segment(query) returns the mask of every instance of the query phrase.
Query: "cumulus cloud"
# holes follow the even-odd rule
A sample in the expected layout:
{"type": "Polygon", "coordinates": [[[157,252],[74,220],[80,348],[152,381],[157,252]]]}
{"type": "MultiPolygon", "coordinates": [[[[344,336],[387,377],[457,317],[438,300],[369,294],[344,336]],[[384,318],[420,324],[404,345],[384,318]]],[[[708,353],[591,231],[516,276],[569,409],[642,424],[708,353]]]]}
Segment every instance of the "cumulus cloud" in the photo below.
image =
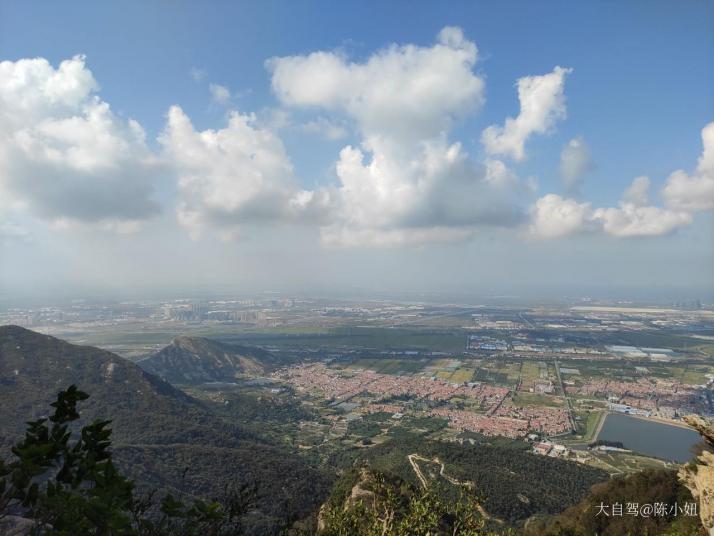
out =
{"type": "Polygon", "coordinates": [[[590,203],[580,203],[572,199],[564,198],[556,194],[547,194],[536,201],[530,210],[531,221],[529,230],[530,234],[538,238],[556,238],[579,232],[585,229],[592,219],[592,209],[590,203]]]}
{"type": "Polygon", "coordinates": [[[639,206],[632,203],[623,202],[616,208],[597,209],[592,215],[592,219],[601,224],[604,232],[617,237],[648,236],[656,236],[668,234],[680,227],[690,224],[693,220],[690,213],[678,211],[674,211],[653,206],[639,206]]]}
{"type": "Polygon", "coordinates": [[[145,143],[145,132],[135,120],[124,120],[113,113],[109,105],[97,96],[98,86],[91,72],[86,68],[83,55],[62,62],[57,69],[43,58],[0,62],[0,188],[4,202],[22,205],[33,214],[50,220],[67,219],[91,224],[112,221],[140,221],[157,212],[158,207],[151,199],[157,162],[145,143]]]}
{"type": "Polygon", "coordinates": [[[649,199],[650,179],[646,176],[641,176],[634,179],[630,186],[625,191],[623,195],[623,200],[629,203],[640,206],[648,204],[649,199]]]}
{"type": "Polygon", "coordinates": [[[352,62],[338,53],[319,51],[308,55],[271,58],[266,64],[272,75],[272,89],[285,105],[323,108],[345,112],[356,120],[365,136],[386,136],[414,140],[432,137],[449,128],[453,120],[479,107],[483,101],[484,81],[472,72],[477,59],[477,49],[474,43],[466,39],[459,28],[447,27],[440,32],[436,44],[430,47],[411,45],[393,45],[376,53],[363,63],[352,62]]]}
{"type": "Polygon", "coordinates": [[[692,223],[694,211],[714,209],[714,122],[706,125],[701,132],[703,149],[694,172],[689,174],[682,170],[676,171],[670,175],[661,191],[666,207],[649,206],[651,181],[647,176],[636,177],[625,191],[617,207],[592,209],[588,203],[581,203],[552,194],[540,198],[531,209],[530,235],[541,238],[550,238],[585,231],[600,231],[616,237],[655,236],[666,235],[692,223]]]}
{"type": "Polygon", "coordinates": [[[460,28],[447,27],[441,30],[434,46],[392,45],[361,62],[353,62],[334,52],[317,52],[307,55],[271,59],[266,63],[272,74],[272,89],[284,105],[326,110],[345,115],[354,121],[362,139],[359,147],[347,146],[342,149],[335,167],[339,185],[332,196],[338,220],[321,230],[324,242],[334,245],[369,245],[412,244],[427,241],[449,241],[470,236],[478,225],[514,225],[522,217],[508,189],[518,179],[501,161],[492,160],[482,164],[473,161],[459,143],[450,143],[448,134],[455,122],[478,108],[483,102],[484,81],[473,72],[478,54],[476,45],[465,38],[460,28]]]}
{"type": "Polygon", "coordinates": [[[178,177],[180,200],[178,210],[179,222],[196,234],[208,223],[228,229],[247,223],[319,219],[327,204],[328,192],[313,192],[300,190],[295,183],[292,165],[279,138],[270,131],[259,127],[254,116],[232,112],[225,129],[196,131],[188,117],[180,107],[174,106],[169,111],[165,130],[160,137],[167,159],[171,162],[178,177]]]}
{"type": "MultiPolygon", "coordinates": [[[[662,191],[666,207],[650,206],[648,177],[636,177],[616,206],[602,208],[550,193],[535,201],[528,213],[520,207],[524,197],[535,193],[534,181],[521,181],[498,154],[523,160],[525,143],[532,133],[546,132],[565,115],[564,79],[571,70],[557,67],[547,75],[526,77],[517,81],[521,112],[502,126],[489,126],[481,136],[488,157],[476,162],[460,143],[449,139],[454,125],[483,104],[484,82],[474,71],[479,51],[458,28],[443,28],[432,46],[392,45],[359,62],[331,51],[268,60],[272,86],[282,106],[262,119],[232,110],[223,128],[199,131],[178,105],[170,108],[157,154],[148,147],[142,127],[135,120],[121,118],[98,95],[99,87],[81,55],[54,66],[42,58],[0,62],[0,210],[10,207],[50,220],[56,229],[87,225],[120,233],[137,232],[143,221],[159,210],[151,197],[157,173],[172,173],[178,184],[177,218],[195,236],[208,225],[230,235],[243,225],[286,222],[318,225],[324,244],[335,246],[391,246],[467,240],[482,226],[516,227],[528,221],[531,237],[555,238],[582,232],[600,232],[617,237],[654,236],[670,233],[692,222],[691,211],[714,208],[714,122],[702,129],[704,150],[693,173],[673,172],[662,191]],[[301,188],[277,130],[289,126],[337,140],[356,132],[361,142],[343,147],[335,159],[335,184],[308,190],[301,188]],[[295,125],[288,115],[297,106],[313,118],[295,125]]],[[[592,163],[583,138],[574,138],[561,153],[561,173],[572,190],[592,163]]],[[[212,83],[209,88],[216,103],[230,104],[231,93],[224,87],[212,83]]],[[[0,218],[0,235],[21,237],[24,230],[0,218]]]]}
{"type": "Polygon", "coordinates": [[[519,79],[517,83],[520,112],[516,118],[507,118],[503,126],[493,125],[486,128],[482,134],[482,142],[488,154],[509,156],[518,162],[525,158],[525,142],[534,133],[546,133],[554,126],[555,122],[565,118],[567,114],[565,102],[564,87],[566,74],[572,73],[572,69],[556,66],[552,72],[541,76],[528,76],[519,79]]]}
{"type": "Polygon", "coordinates": [[[561,152],[560,159],[560,171],[564,181],[567,190],[572,191],[577,190],[584,175],[592,169],[593,165],[589,148],[582,137],[576,137],[568,142],[561,152]]]}
{"type": "Polygon", "coordinates": [[[669,176],[662,193],[667,204],[674,209],[691,211],[714,210],[714,122],[705,125],[701,133],[703,150],[695,170],[691,175],[682,170],[677,170],[669,176]]]}
{"type": "Polygon", "coordinates": [[[644,175],[634,179],[624,193],[618,207],[614,208],[599,208],[592,213],[592,220],[599,223],[605,232],[611,235],[619,237],[640,236],[656,236],[668,234],[679,228],[690,224],[693,220],[691,213],[685,210],[648,206],[649,200],[650,179],[644,175]]]}
{"type": "MultiPolygon", "coordinates": [[[[369,161],[360,149],[349,146],[342,149],[336,170],[341,185],[337,192],[339,225],[349,230],[370,230],[356,235],[365,237],[376,236],[381,232],[389,236],[404,236],[399,242],[408,243],[417,242],[419,237],[430,237],[430,241],[441,235],[451,241],[453,236],[468,236],[476,225],[514,225],[520,220],[520,213],[512,201],[510,189],[502,188],[502,181],[508,180],[509,172],[496,166],[489,169],[470,160],[459,143],[449,144],[443,137],[421,143],[420,151],[401,156],[399,149],[386,144],[371,144],[372,155],[369,161]],[[444,232],[445,228],[451,228],[457,234],[444,232]]],[[[375,243],[383,242],[376,238],[375,243]]]]}
{"type": "Polygon", "coordinates": [[[580,203],[572,199],[564,198],[554,194],[550,194],[538,199],[531,209],[530,234],[538,238],[555,238],[586,231],[600,231],[615,237],[656,236],[665,235],[691,223],[692,219],[691,213],[647,205],[648,199],[649,179],[645,177],[637,177],[624,193],[618,207],[592,209],[590,203],[580,203]]]}

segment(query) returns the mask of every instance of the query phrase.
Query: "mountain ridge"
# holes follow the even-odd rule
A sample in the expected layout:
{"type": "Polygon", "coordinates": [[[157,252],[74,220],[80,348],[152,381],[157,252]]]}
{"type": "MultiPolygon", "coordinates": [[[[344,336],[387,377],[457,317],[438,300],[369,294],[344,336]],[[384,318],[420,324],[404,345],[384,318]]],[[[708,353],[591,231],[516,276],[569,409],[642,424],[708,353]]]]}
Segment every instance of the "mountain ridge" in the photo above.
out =
{"type": "Polygon", "coordinates": [[[79,346],[16,326],[0,326],[0,456],[9,456],[9,447],[22,437],[26,421],[46,416],[57,392],[73,384],[91,396],[79,406],[81,418],[77,425],[85,424],[95,419],[111,419],[113,454],[118,466],[136,481],[139,490],[147,493],[153,490],[174,493],[182,497],[220,498],[236,485],[255,484],[256,507],[251,516],[252,534],[276,534],[294,521],[306,518],[314,512],[327,493],[331,479],[327,474],[314,468],[296,454],[271,442],[212,412],[209,407],[129,361],[108,351],[88,346],[79,346]]]}
{"type": "Polygon", "coordinates": [[[277,360],[271,353],[259,348],[228,344],[202,337],[180,336],[173,339],[171,343],[152,355],[138,362],[143,369],[175,384],[192,384],[216,381],[233,381],[242,374],[262,374],[274,367],[277,360]]]}

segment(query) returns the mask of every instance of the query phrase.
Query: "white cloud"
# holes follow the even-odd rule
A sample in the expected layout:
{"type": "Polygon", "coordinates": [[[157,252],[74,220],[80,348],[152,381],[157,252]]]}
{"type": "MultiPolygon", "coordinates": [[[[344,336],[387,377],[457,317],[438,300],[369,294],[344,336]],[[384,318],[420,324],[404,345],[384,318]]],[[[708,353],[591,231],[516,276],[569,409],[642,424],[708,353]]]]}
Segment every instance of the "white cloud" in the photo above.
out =
{"type": "Polygon", "coordinates": [[[569,191],[573,191],[577,189],[582,178],[593,166],[589,148],[582,137],[576,137],[568,142],[561,152],[560,159],[560,171],[566,187],[569,191]]]}
{"type": "Polygon", "coordinates": [[[555,194],[547,194],[536,201],[531,210],[530,235],[539,238],[557,238],[585,230],[592,217],[592,211],[590,203],[579,203],[572,199],[563,198],[555,194]]]}
{"type": "Polygon", "coordinates": [[[537,200],[531,210],[530,235],[539,238],[555,238],[586,231],[600,231],[615,237],[656,236],[665,235],[691,223],[693,219],[690,213],[646,205],[648,199],[649,179],[645,177],[637,177],[623,195],[623,199],[617,207],[593,209],[589,203],[582,203],[553,194],[549,194],[537,200]]]}
{"type": "Polygon", "coordinates": [[[565,102],[564,88],[565,76],[573,70],[556,66],[553,72],[540,76],[528,76],[519,79],[517,84],[520,107],[520,114],[515,118],[507,118],[504,126],[492,125],[486,128],[482,134],[482,142],[487,152],[493,155],[506,155],[518,161],[525,159],[525,141],[534,133],[547,133],[554,125],[557,120],[564,119],[567,114],[565,102]]]}
{"type": "Polygon", "coordinates": [[[714,123],[710,123],[702,130],[703,150],[696,169],[691,176],[680,170],[670,175],[662,191],[662,195],[666,203],[666,208],[648,205],[651,180],[645,176],[636,177],[624,192],[617,207],[593,209],[589,203],[579,203],[572,199],[565,199],[557,195],[550,194],[538,199],[531,209],[530,235],[541,238],[551,238],[568,235],[584,231],[600,231],[615,237],[658,236],[669,234],[693,222],[692,211],[714,209],[714,123]]]}
{"type": "Polygon", "coordinates": [[[708,210],[714,210],[714,122],[705,125],[701,133],[703,150],[695,170],[690,176],[684,170],[677,170],[669,176],[662,193],[667,204],[674,209],[691,211],[708,210]]]}
{"type": "Polygon", "coordinates": [[[433,226],[465,226],[483,224],[510,224],[517,218],[511,205],[509,191],[502,195],[500,181],[495,178],[497,174],[507,176],[508,172],[503,169],[492,170],[490,177],[484,167],[473,163],[463,151],[459,143],[450,144],[443,137],[422,142],[419,151],[405,155],[400,154],[401,146],[393,147],[388,142],[372,143],[372,158],[365,162],[365,154],[359,149],[348,146],[341,151],[336,171],[341,184],[338,192],[341,203],[339,212],[346,225],[355,227],[400,228],[421,228],[433,226]],[[497,185],[489,184],[487,176],[497,185]]]}
{"type": "Polygon", "coordinates": [[[644,236],[658,236],[668,234],[680,227],[690,224],[692,220],[691,213],[674,211],[652,206],[638,206],[632,203],[622,202],[618,208],[597,209],[592,216],[593,220],[601,223],[604,231],[611,235],[619,237],[644,236]]]}
{"type": "Polygon", "coordinates": [[[284,105],[317,108],[344,114],[354,120],[362,139],[360,147],[348,146],[342,149],[335,167],[339,186],[332,196],[338,220],[322,229],[323,240],[330,245],[415,244],[424,241],[448,241],[470,237],[478,225],[514,225],[521,216],[508,187],[519,181],[501,161],[492,160],[481,165],[471,160],[460,144],[448,142],[448,134],[454,123],[482,105],[484,82],[473,71],[477,58],[477,47],[457,28],[446,27],[439,33],[436,44],[430,47],[391,45],[359,64],[333,52],[316,52],[308,55],[272,59],[266,64],[272,73],[273,90],[284,105]]]}
{"type": "Polygon", "coordinates": [[[135,120],[122,120],[112,112],[109,105],[97,96],[98,86],[81,55],[62,62],[56,69],[42,58],[0,62],[0,190],[3,194],[3,202],[24,205],[31,213],[47,219],[68,219],[91,223],[145,219],[159,210],[151,198],[154,176],[157,172],[157,162],[146,145],[144,130],[135,120]]]}
{"type": "MultiPolygon", "coordinates": [[[[517,188],[520,184],[517,176],[503,161],[496,159],[488,159],[484,162],[485,170],[485,181],[490,185],[500,190],[506,189],[517,188]]],[[[532,191],[532,181],[524,187],[532,191]]]]}
{"type": "Polygon", "coordinates": [[[279,138],[269,131],[256,126],[255,116],[232,112],[225,129],[197,131],[181,108],[174,106],[169,111],[167,124],[160,141],[178,176],[179,198],[178,221],[196,234],[206,225],[217,225],[225,230],[247,223],[319,219],[325,209],[328,197],[326,192],[301,191],[295,184],[292,165],[279,138]]]}
{"type": "Polygon", "coordinates": [[[669,234],[680,228],[691,224],[693,220],[692,211],[714,209],[714,123],[710,123],[702,129],[703,150],[694,173],[690,176],[680,169],[670,175],[662,191],[667,208],[648,205],[651,180],[645,176],[636,177],[625,191],[617,207],[591,209],[590,205],[550,194],[538,200],[531,211],[531,234],[543,238],[562,236],[586,230],[598,230],[615,237],[658,236],[669,234]]]}
{"type": "Polygon", "coordinates": [[[217,104],[224,105],[228,103],[231,98],[231,94],[229,90],[224,86],[217,84],[212,83],[208,85],[212,100],[217,104]]]}
{"type": "Polygon", "coordinates": [[[646,176],[641,176],[634,179],[630,186],[625,191],[623,195],[623,200],[627,202],[638,206],[642,206],[647,204],[649,200],[650,179],[646,176]]]}
{"type": "MultiPolygon", "coordinates": [[[[54,67],[43,59],[0,62],[0,209],[11,207],[19,215],[24,211],[51,221],[54,229],[67,229],[88,225],[118,233],[134,233],[158,208],[151,198],[157,173],[173,172],[178,184],[177,218],[194,235],[207,226],[218,228],[222,237],[232,235],[243,225],[271,223],[307,223],[319,226],[323,243],[333,246],[390,246],[466,240],[484,226],[516,227],[528,218],[520,203],[535,191],[534,179],[523,183],[497,154],[524,159],[524,143],[533,132],[546,132],[565,114],[564,77],[571,70],[558,67],[550,74],[518,80],[521,114],[483,132],[488,158],[477,163],[450,134],[455,124],[483,103],[483,80],[474,72],[478,48],[456,28],[444,28],[433,46],[392,45],[357,63],[337,53],[325,52],[269,60],[273,89],[284,107],[266,111],[264,120],[232,110],[223,129],[197,131],[181,107],[171,107],[160,143],[163,149],[158,157],[148,147],[143,129],[136,121],[122,119],[97,94],[100,88],[80,55],[54,67]],[[343,147],[335,163],[336,184],[310,190],[301,189],[276,129],[288,127],[338,140],[355,131],[361,143],[343,147]],[[316,111],[311,120],[295,125],[290,118],[290,106],[316,111]]],[[[714,208],[714,126],[713,122],[702,130],[704,150],[691,176],[680,170],[670,176],[662,192],[667,207],[649,206],[649,178],[636,177],[616,207],[594,208],[590,204],[552,194],[541,197],[530,207],[530,235],[542,238],[555,238],[581,232],[601,232],[618,237],[664,235],[692,222],[691,211],[714,208]]],[[[589,151],[581,137],[570,141],[561,154],[561,172],[572,189],[591,165],[589,151]]],[[[215,102],[229,104],[232,95],[224,86],[209,85],[215,102]]],[[[21,236],[23,229],[1,219],[0,236],[21,236]]]]}
{"type": "Polygon", "coordinates": [[[477,59],[477,49],[474,43],[466,39],[460,29],[447,27],[440,32],[436,44],[431,47],[421,47],[414,45],[393,45],[374,54],[363,63],[350,62],[338,53],[320,51],[308,55],[273,58],[265,63],[272,74],[272,86],[275,93],[284,104],[291,106],[317,107],[344,112],[356,119],[365,137],[378,136],[396,137],[407,140],[416,140],[435,136],[449,128],[454,120],[479,107],[483,101],[483,80],[472,72],[477,59]]]}

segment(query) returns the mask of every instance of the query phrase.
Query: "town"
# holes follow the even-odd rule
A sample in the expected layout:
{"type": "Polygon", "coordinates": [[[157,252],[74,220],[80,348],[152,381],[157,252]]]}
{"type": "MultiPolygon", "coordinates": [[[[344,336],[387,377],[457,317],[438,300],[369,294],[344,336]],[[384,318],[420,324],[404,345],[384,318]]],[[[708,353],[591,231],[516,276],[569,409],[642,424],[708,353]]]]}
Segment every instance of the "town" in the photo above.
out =
{"type": "MultiPolygon", "coordinates": [[[[306,451],[334,443],[335,450],[354,445],[366,448],[404,430],[419,430],[438,440],[464,442],[477,437],[506,438],[529,442],[535,454],[570,458],[616,472],[677,460],[674,450],[645,452],[650,446],[629,445],[637,439],[614,429],[611,414],[646,420],[646,425],[676,428],[685,414],[714,415],[714,366],[709,364],[714,353],[714,312],[704,303],[688,301],[656,306],[626,302],[601,302],[579,299],[552,305],[519,305],[492,300],[432,303],[389,299],[354,300],[266,294],[249,296],[233,295],[119,302],[79,301],[40,307],[6,307],[0,310],[0,323],[15,323],[78,343],[97,345],[137,362],[163,347],[178,335],[201,336],[224,342],[259,347],[271,353],[283,365],[266,376],[247,376],[235,380],[255,391],[258,397],[286,397],[311,410],[316,420],[300,422],[289,436],[290,444],[306,451]]],[[[194,395],[218,399],[233,387],[209,385],[191,390],[194,395]]]]}

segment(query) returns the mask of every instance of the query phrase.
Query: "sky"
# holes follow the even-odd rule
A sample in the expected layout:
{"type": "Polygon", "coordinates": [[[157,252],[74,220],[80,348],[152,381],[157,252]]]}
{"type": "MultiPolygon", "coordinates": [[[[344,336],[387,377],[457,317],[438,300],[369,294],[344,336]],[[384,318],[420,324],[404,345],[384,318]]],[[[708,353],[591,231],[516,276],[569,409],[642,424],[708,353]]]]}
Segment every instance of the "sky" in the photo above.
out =
{"type": "Polygon", "coordinates": [[[549,2],[187,2],[21,2],[0,0],[0,296],[48,296],[58,294],[188,292],[199,289],[273,290],[310,293],[449,292],[490,295],[564,295],[683,299],[714,299],[714,1],[549,2]]]}

